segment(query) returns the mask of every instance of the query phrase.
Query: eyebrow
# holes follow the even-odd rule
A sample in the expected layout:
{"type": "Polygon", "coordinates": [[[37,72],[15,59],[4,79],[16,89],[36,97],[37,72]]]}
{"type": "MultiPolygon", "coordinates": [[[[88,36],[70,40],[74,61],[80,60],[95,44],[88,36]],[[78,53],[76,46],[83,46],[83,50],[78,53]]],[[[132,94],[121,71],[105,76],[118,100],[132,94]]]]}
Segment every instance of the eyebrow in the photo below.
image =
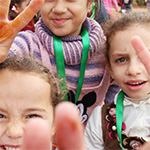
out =
{"type": "Polygon", "coordinates": [[[114,55],[117,56],[115,55],[121,56],[128,55],[128,53],[112,53],[113,57],[114,55]]]}
{"type": "Polygon", "coordinates": [[[39,108],[29,108],[24,111],[26,112],[34,112],[35,111],[46,112],[45,109],[39,108]]]}
{"type": "Polygon", "coordinates": [[[4,109],[0,107],[0,111],[6,113],[8,112],[4,109]]]}

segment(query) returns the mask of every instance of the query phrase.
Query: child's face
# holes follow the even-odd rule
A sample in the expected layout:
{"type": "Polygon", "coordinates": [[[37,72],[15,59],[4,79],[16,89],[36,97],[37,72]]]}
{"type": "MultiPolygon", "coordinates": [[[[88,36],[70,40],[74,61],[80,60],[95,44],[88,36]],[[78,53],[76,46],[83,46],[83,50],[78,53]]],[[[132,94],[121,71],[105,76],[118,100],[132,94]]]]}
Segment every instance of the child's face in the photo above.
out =
{"type": "Polygon", "coordinates": [[[29,73],[15,72],[6,70],[4,71],[0,71],[0,150],[4,149],[15,148],[19,148],[22,143],[22,139],[24,132],[24,128],[27,122],[32,119],[36,118],[40,118],[44,120],[48,123],[49,127],[52,128],[53,120],[53,108],[50,102],[51,101],[50,96],[50,84],[40,77],[38,75],[29,73]]]}
{"type": "Polygon", "coordinates": [[[120,87],[129,97],[134,98],[140,98],[145,97],[149,92],[150,94],[150,78],[144,66],[141,62],[131,44],[131,40],[132,36],[137,35],[141,36],[140,37],[143,41],[148,49],[150,49],[150,37],[149,30],[147,27],[139,26],[133,26],[124,31],[120,31],[118,32],[113,36],[111,41],[109,54],[111,67],[109,68],[112,76],[116,81],[120,87]]]}
{"type": "Polygon", "coordinates": [[[87,12],[91,9],[92,3],[92,2],[87,3],[89,2],[86,0],[45,0],[45,1],[41,10],[41,15],[43,20],[46,25],[55,35],[60,36],[74,36],[79,35],[81,30],[82,24],[84,21],[87,15],[87,12]]]}

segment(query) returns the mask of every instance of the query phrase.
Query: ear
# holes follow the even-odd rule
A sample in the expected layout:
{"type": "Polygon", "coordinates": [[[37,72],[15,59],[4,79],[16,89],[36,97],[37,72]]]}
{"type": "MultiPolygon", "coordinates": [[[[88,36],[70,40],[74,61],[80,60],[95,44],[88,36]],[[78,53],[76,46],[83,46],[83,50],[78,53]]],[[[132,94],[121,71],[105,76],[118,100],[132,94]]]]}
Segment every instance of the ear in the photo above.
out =
{"type": "Polygon", "coordinates": [[[107,61],[109,60],[105,60],[105,63],[110,75],[111,75],[112,79],[114,79],[113,72],[111,68],[111,66],[109,62],[107,61]]]}
{"type": "Polygon", "coordinates": [[[88,2],[88,12],[90,12],[92,8],[93,2],[93,0],[90,0],[92,1],[88,2]]]}

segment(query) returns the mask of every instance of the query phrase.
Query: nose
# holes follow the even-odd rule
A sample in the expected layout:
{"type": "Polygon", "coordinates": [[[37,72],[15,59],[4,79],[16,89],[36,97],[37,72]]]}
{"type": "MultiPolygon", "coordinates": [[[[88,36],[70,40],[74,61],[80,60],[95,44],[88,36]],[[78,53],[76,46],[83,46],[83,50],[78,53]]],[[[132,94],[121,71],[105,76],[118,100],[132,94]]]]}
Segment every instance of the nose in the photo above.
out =
{"type": "Polygon", "coordinates": [[[52,12],[55,13],[62,14],[60,13],[65,13],[67,9],[67,7],[64,1],[60,0],[61,1],[56,1],[52,9],[52,12]]]}
{"type": "Polygon", "coordinates": [[[139,59],[137,60],[131,60],[127,69],[127,74],[130,75],[134,76],[140,74],[141,74],[142,70],[141,68],[142,64],[139,59]]]}
{"type": "Polygon", "coordinates": [[[10,139],[11,138],[15,139],[23,137],[24,131],[23,123],[18,121],[11,121],[8,125],[7,131],[7,135],[10,139]]]}

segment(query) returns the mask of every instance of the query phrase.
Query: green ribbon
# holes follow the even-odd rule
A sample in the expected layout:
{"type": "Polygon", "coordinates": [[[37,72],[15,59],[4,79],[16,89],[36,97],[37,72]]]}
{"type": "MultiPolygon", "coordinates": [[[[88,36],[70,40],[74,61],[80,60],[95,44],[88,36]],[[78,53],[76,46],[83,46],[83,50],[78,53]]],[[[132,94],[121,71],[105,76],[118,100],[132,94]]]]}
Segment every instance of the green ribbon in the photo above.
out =
{"type": "MultiPolygon", "coordinates": [[[[61,91],[65,91],[67,89],[66,85],[66,81],[65,68],[64,58],[63,51],[62,43],[61,39],[57,36],[53,35],[54,43],[54,47],[56,62],[57,74],[59,79],[63,79],[61,80],[60,80],[59,84],[61,91]]],[[[63,99],[63,101],[67,101],[68,99],[67,95],[65,95],[63,99]]]]}
{"type": "Polygon", "coordinates": [[[90,18],[94,19],[95,17],[95,6],[96,6],[95,2],[93,2],[92,7],[92,13],[90,17],[90,18]]]}
{"type": "Polygon", "coordinates": [[[118,137],[122,147],[122,150],[123,150],[122,135],[122,130],[123,116],[123,107],[124,93],[123,91],[119,91],[121,92],[118,94],[116,106],[116,119],[117,131],[118,137]]]}
{"type": "MultiPolygon", "coordinates": [[[[81,38],[82,36],[83,49],[81,59],[80,73],[78,81],[77,89],[75,98],[75,102],[76,104],[79,97],[81,92],[84,79],[85,72],[86,66],[88,55],[90,45],[90,41],[88,32],[86,28],[84,26],[82,29],[81,38]]],[[[63,79],[64,81],[59,83],[61,90],[67,90],[66,83],[65,65],[65,64],[63,52],[63,48],[61,38],[55,35],[53,35],[54,43],[54,49],[56,61],[56,65],[58,77],[59,79],[63,79]]],[[[66,95],[63,100],[63,101],[67,101],[68,99],[67,95],[66,95]]]]}

